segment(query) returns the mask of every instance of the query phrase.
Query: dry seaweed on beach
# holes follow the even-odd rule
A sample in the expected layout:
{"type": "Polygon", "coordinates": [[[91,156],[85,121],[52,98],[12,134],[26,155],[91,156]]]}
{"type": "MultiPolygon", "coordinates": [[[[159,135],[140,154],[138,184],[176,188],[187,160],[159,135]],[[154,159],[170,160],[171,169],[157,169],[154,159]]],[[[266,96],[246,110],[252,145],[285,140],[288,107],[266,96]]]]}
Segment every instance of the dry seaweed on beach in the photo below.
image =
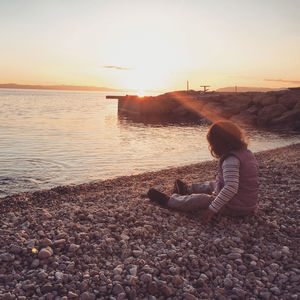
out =
{"type": "Polygon", "coordinates": [[[203,225],[198,215],[183,214],[153,205],[141,195],[151,186],[171,192],[174,179],[179,178],[189,182],[213,179],[217,163],[213,161],[193,165],[75,186],[63,186],[48,190],[11,196],[0,200],[1,223],[0,236],[0,299],[204,299],[298,299],[300,278],[298,221],[299,217],[299,197],[300,187],[299,156],[300,144],[255,154],[260,166],[260,196],[259,209],[254,216],[243,218],[215,217],[211,224],[203,225]]]}

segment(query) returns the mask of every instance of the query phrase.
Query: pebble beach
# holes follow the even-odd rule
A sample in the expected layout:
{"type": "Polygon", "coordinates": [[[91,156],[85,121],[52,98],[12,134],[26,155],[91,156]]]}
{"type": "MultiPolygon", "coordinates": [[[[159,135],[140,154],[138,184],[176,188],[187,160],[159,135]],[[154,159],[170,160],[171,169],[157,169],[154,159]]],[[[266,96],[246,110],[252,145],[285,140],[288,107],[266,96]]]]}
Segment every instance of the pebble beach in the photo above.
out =
{"type": "Polygon", "coordinates": [[[187,166],[73,186],[62,186],[32,193],[23,193],[0,199],[0,299],[53,299],[57,300],[78,299],[86,300],[101,299],[188,299],[300,299],[299,231],[300,154],[300,143],[289,146],[255,154],[259,163],[260,179],[259,207],[255,214],[245,217],[227,217],[216,215],[210,224],[203,225],[199,212],[187,214],[156,206],[143,196],[150,187],[171,193],[175,179],[179,178],[189,183],[199,181],[212,180],[216,172],[216,160],[187,166]]]}

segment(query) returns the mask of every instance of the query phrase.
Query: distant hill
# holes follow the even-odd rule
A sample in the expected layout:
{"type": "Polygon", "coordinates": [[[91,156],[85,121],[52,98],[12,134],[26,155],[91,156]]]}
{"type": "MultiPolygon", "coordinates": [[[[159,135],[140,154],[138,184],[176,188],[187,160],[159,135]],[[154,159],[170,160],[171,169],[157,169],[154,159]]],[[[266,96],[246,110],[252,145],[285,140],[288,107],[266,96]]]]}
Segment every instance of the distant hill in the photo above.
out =
{"type": "MultiPolygon", "coordinates": [[[[263,92],[274,91],[283,90],[287,88],[274,88],[256,87],[243,87],[237,86],[237,92],[263,92]]],[[[220,88],[215,91],[219,92],[236,92],[235,87],[223,87],[225,88],[220,88]]]]}
{"type": "MultiPolygon", "coordinates": [[[[3,84],[0,84],[0,88],[15,89],[27,89],[50,90],[63,90],[86,91],[91,91],[114,92],[128,92],[132,93],[132,92],[136,93],[136,90],[125,90],[109,88],[105,87],[89,86],[65,85],[31,85],[12,83],[7,83],[3,84]]],[[[276,91],[285,89],[287,88],[279,88],[275,89],[262,87],[241,87],[237,86],[237,92],[259,92],[276,91]]],[[[214,90],[217,92],[235,92],[235,87],[225,87],[214,90]]],[[[158,93],[158,91],[148,90],[144,92],[153,93],[158,93]]],[[[181,92],[185,93],[187,91],[177,91],[177,94],[181,92]]]]}
{"type": "Polygon", "coordinates": [[[131,90],[123,90],[115,89],[104,87],[86,86],[66,85],[29,85],[12,83],[8,83],[6,84],[0,84],[0,88],[21,89],[32,89],[53,90],[67,90],[88,91],[94,91],[113,92],[127,92],[131,90]]]}

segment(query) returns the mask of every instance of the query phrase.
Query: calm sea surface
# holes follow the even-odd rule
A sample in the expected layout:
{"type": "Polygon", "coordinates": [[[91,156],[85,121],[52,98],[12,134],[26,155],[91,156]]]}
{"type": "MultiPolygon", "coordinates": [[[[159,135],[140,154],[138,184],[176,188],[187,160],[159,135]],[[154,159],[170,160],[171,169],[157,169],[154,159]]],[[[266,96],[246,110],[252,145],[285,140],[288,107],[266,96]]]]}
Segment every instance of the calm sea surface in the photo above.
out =
{"type": "MultiPolygon", "coordinates": [[[[77,184],[102,179],[112,178],[123,175],[128,175],[199,162],[211,159],[206,140],[207,125],[177,124],[151,125],[118,118],[117,107],[117,100],[105,100],[106,93],[95,92],[24,90],[0,89],[0,197],[24,191],[50,188],[58,185],[77,184]]],[[[300,136],[293,133],[267,133],[262,131],[255,130],[247,132],[251,142],[250,149],[257,151],[265,150],[299,142],[300,136]]]]}

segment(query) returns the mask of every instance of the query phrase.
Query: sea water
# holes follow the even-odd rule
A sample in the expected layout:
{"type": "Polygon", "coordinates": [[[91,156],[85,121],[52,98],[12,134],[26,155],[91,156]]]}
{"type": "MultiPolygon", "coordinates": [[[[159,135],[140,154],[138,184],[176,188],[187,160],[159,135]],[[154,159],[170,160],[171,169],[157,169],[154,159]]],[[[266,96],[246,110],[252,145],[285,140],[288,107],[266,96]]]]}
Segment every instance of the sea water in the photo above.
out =
{"type": "MultiPolygon", "coordinates": [[[[60,185],[78,184],[103,179],[111,178],[195,163],[212,159],[206,141],[206,133],[209,125],[198,124],[159,123],[153,124],[133,121],[118,116],[117,105],[117,100],[106,100],[107,93],[97,92],[65,91],[0,89],[0,197],[22,192],[49,188],[60,185]]],[[[300,136],[291,132],[272,133],[261,130],[247,130],[247,134],[250,140],[250,149],[256,152],[270,149],[299,142],[300,136]]]]}

